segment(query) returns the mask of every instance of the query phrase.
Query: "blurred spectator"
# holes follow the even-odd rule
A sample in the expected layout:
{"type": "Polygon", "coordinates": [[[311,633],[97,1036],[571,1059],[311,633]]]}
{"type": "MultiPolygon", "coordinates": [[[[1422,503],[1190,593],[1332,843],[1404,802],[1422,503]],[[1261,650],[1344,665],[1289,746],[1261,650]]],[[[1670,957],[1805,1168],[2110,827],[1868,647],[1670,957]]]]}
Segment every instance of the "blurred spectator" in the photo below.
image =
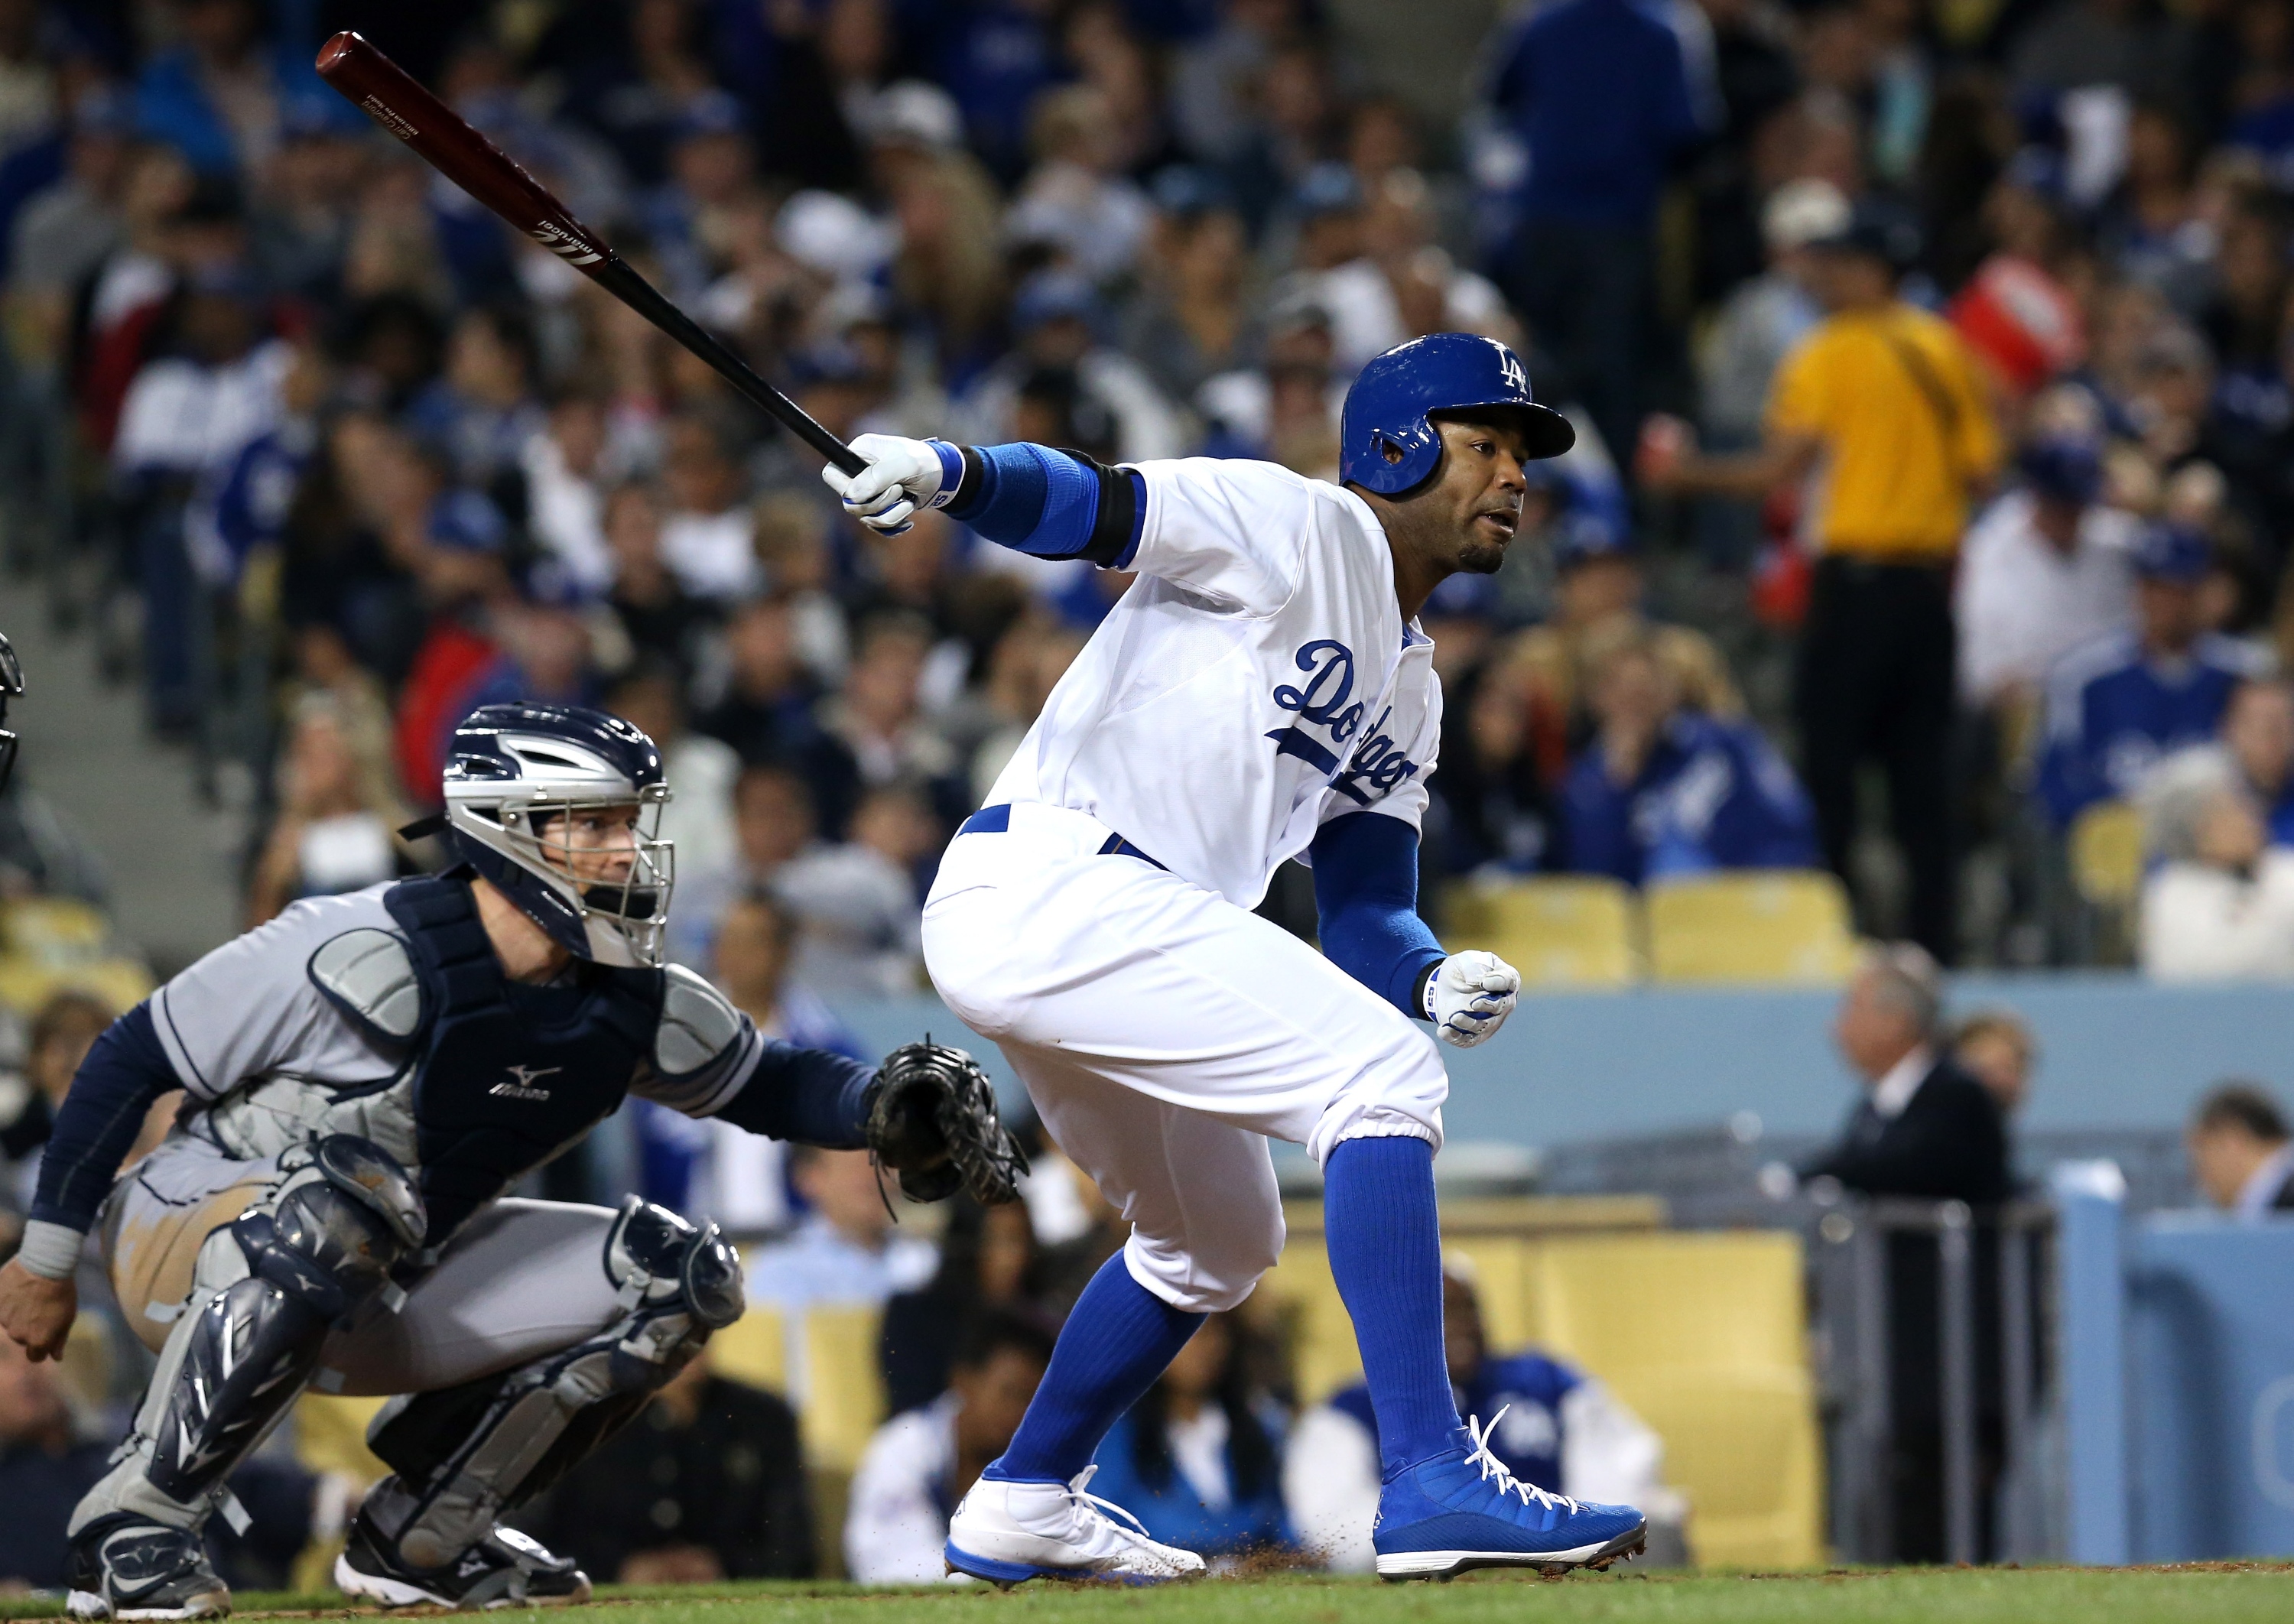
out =
{"type": "Polygon", "coordinates": [[[1849,223],[1850,200],[1829,181],[1810,177],[1788,182],[1772,193],[1761,208],[1761,231],[1769,269],[1738,284],[1722,305],[1700,353],[1701,422],[1706,443],[1717,451],[1738,451],[1759,443],[1771,379],[1785,356],[1818,324],[1824,313],[1810,289],[1810,244],[1837,237],[1849,223]]]}
{"type": "Polygon", "coordinates": [[[894,1415],[873,1437],[852,1479],[844,1531],[845,1564],[852,1579],[863,1584],[935,1583],[946,1578],[944,1550],[953,1510],[981,1473],[1007,1447],[1049,1363],[1054,1334],[1051,1327],[1008,1311],[990,1311],[974,1321],[955,1359],[947,1392],[927,1405],[894,1415]]]}
{"type": "Polygon", "coordinates": [[[877,1344],[887,1410],[894,1414],[928,1405],[947,1388],[955,1356],[983,1314],[1024,1310],[1034,1295],[1037,1246],[1029,1207],[1022,1202],[985,1208],[965,1198],[954,1206],[941,1235],[940,1265],[931,1282],[919,1288],[898,1293],[886,1301],[877,1344]]]}
{"type": "Polygon", "coordinates": [[[1803,765],[1828,867],[1849,880],[1858,826],[1858,778],[1864,760],[1875,756],[1887,773],[1891,821],[1909,872],[1908,934],[1946,963],[1956,950],[1956,873],[1949,789],[1956,641],[1950,610],[1950,572],[1973,497],[1990,481],[2002,451],[1974,361],[1948,326],[1898,297],[1897,280],[1918,251],[1916,226],[1891,208],[1860,203],[1843,233],[1812,244],[1811,286],[1827,316],[1784,361],[1772,388],[1762,448],[1739,456],[1677,456],[1659,442],[1643,460],[1644,476],[1658,488],[1756,499],[1825,470],[1803,527],[1818,549],[1816,580],[1798,656],[1794,694],[1803,765]]]}
{"type": "Polygon", "coordinates": [[[1259,1368],[1240,1312],[1210,1313],[1153,1385],[1115,1425],[1095,1453],[1094,1489],[1131,1513],[1155,1539],[1199,1552],[1208,1558],[1238,1558],[1294,1544],[1282,1498],[1283,1417],[1259,1384],[1259,1368]]]}
{"type": "Polygon", "coordinates": [[[708,963],[720,914],[738,897],[769,890],[784,868],[812,843],[817,825],[811,795],[802,776],[790,767],[769,763],[745,767],[735,783],[732,800],[736,850],[728,861],[715,868],[695,867],[679,874],[670,927],[671,956],[679,962],[696,965],[708,963]]]}
{"type": "Polygon", "coordinates": [[[754,532],[738,447],[728,427],[697,414],[672,419],[664,434],[663,493],[667,512],[660,525],[660,556],[687,592],[699,598],[736,599],[752,594],[757,584],[758,566],[753,546],[754,532]]]}
{"type": "MultiPolygon", "coordinates": [[[[524,486],[528,526],[540,548],[584,594],[601,595],[616,587],[621,551],[608,542],[602,477],[606,453],[607,427],[604,405],[590,396],[574,393],[558,400],[549,410],[545,423],[532,425],[515,451],[524,486]]],[[[648,552],[657,559],[657,534],[650,546],[632,547],[641,571],[648,552]]],[[[648,595],[657,589],[650,580],[644,589],[648,595]]]]}
{"type": "Polygon", "coordinates": [[[2093,437],[2066,434],[2033,442],[2017,459],[2021,483],[1991,506],[1969,532],[1956,589],[1960,694],[1971,707],[1999,715],[2009,739],[2029,739],[2049,674],[2070,650],[2123,629],[2133,621],[2132,557],[2143,531],[2135,516],[2103,501],[2102,446],[2093,437]]]}
{"type": "Polygon", "coordinates": [[[1561,0],[1533,12],[1496,59],[1491,97],[1527,153],[1519,235],[1508,254],[1514,298],[1530,326],[1559,361],[1570,394],[1584,402],[1611,446],[1629,446],[1639,431],[1646,311],[1654,301],[1655,221],[1659,191],[1672,165],[1718,118],[1707,64],[1692,63],[1664,14],[1621,0],[1561,0]]]}
{"type": "MultiPolygon", "coordinates": [[[[942,809],[960,816],[972,808],[954,804],[964,795],[956,776],[959,764],[949,741],[925,710],[923,685],[934,642],[930,623],[912,612],[880,613],[858,632],[851,670],[842,692],[824,701],[818,710],[821,726],[834,745],[840,747],[858,785],[881,787],[905,781],[919,781],[932,787],[936,798],[947,800],[942,809]]],[[[842,818],[833,816],[823,818],[831,828],[842,827],[842,818]]]]}
{"type": "Polygon", "coordinates": [[[1807,866],[1817,858],[1809,806],[1788,767],[1751,725],[1704,716],[1683,707],[1652,639],[1626,631],[1592,654],[1590,698],[1597,732],[1569,773],[1560,796],[1565,861],[1573,872],[1607,874],[1633,884],[1726,868],[1807,866]]]}
{"type": "Polygon", "coordinates": [[[154,56],[141,75],[136,94],[139,126],[143,135],[175,148],[204,175],[262,174],[277,149],[283,127],[291,118],[356,128],[357,110],[321,82],[312,66],[310,48],[301,40],[268,41],[262,37],[263,18],[254,0],[175,0],[171,7],[181,42],[154,56]]]}
{"type": "MultiPolygon", "coordinates": [[[[790,1218],[785,1144],[713,1118],[693,1118],[647,1100],[631,1101],[644,1195],[698,1222],[714,1221],[736,1237],[752,1238],[785,1229],[790,1218]]],[[[793,914],[768,890],[736,895],[714,918],[705,962],[714,985],[768,1037],[864,1058],[856,1038],[817,997],[788,978],[798,928],[793,914]]]]}
{"type": "Polygon", "coordinates": [[[1988,1090],[2003,1120],[2012,1123],[2025,1101],[2038,1056],[2036,1036],[2027,1022],[2013,1011],[1999,1008],[1980,1011],[1961,1020],[1954,1028],[1948,1047],[1951,1060],[1988,1090]]]}
{"type": "Polygon", "coordinates": [[[2281,678],[2249,679],[2234,690],[2221,722],[2221,740],[2264,816],[2268,840],[2273,846],[2294,846],[2294,685],[2281,678]]]}
{"type": "MultiPolygon", "coordinates": [[[[2005,1126],[1995,1097],[1945,1051],[1940,1017],[1940,977],[1932,958],[1912,943],[1874,947],[1851,979],[1833,1025],[1834,1042],[1867,1092],[1839,1141],[1802,1171],[1806,1180],[1830,1180],[1858,1196],[1962,1201],[1980,1210],[2010,1199],[2015,1191],[2005,1126]]],[[[1932,1235],[1903,1230],[1886,1237],[1890,1448],[1886,1469],[1892,1552],[1899,1561],[1942,1561],[1946,1526],[1938,1241],[1932,1235]]],[[[1977,1315],[1977,1559],[1984,1560],[1992,1542],[1992,1495],[2002,1460],[1998,1327],[1989,1311],[1977,1315]]],[[[1977,1300],[1997,1302],[1997,1236],[1988,1230],[1976,1236],[1977,1300]]]]}
{"type": "Polygon", "coordinates": [[[2051,151],[2030,147],[2013,159],[1986,198],[1981,216],[1996,245],[1946,312],[1971,351],[1984,362],[2002,395],[2012,403],[2024,402],[2048,380],[2070,369],[2085,357],[2086,336],[2078,296],[2066,279],[2079,273],[2070,251],[2073,238],[2062,162],[2051,151]]]}
{"type": "Polygon", "coordinates": [[[2207,629],[2202,590],[2210,564],[2205,538],[2180,526],[2154,526],[2144,533],[2135,554],[2136,622],[2132,629],[2095,640],[2061,659],[2050,675],[2038,791],[2048,816],[2062,828],[2083,808],[2106,797],[2131,798],[2150,767],[2168,751],[2211,738],[2241,678],[2256,673],[2259,662],[2250,649],[2207,629]]]}
{"type": "Polygon", "coordinates": [[[110,1451],[75,1417],[56,1363],[34,1363],[16,1342],[0,1336],[0,1501],[9,1511],[0,1521],[0,1592],[26,1588],[52,1592],[66,1587],[67,1522],[78,1498],[103,1475],[110,1451]]]}
{"type": "Polygon", "coordinates": [[[1104,91],[1089,85],[1072,85],[1047,93],[1036,102],[1031,117],[1033,150],[1037,162],[1019,190],[1006,220],[1006,231],[1016,242],[1043,247],[1095,281],[1106,281],[1130,272],[1143,246],[1152,214],[1145,196],[1120,173],[1124,155],[1113,104],[1104,91]]]}
{"type": "MultiPolygon", "coordinates": [[[[27,1036],[22,1079],[0,1083],[0,1110],[7,1118],[0,1126],[0,1157],[13,1165],[12,1189],[0,1197],[0,1204],[26,1213],[30,1209],[37,1166],[37,1155],[50,1136],[55,1115],[88,1051],[115,1017],[111,1006],[95,995],[67,989],[51,995],[35,1012],[27,1036]]],[[[163,1114],[157,1107],[136,1147],[136,1153],[148,1150],[173,1123],[173,1096],[163,1114]]]]}
{"type": "Polygon", "coordinates": [[[738,754],[721,740],[687,731],[685,698],[678,670],[665,662],[656,660],[639,662],[606,693],[606,709],[646,732],[658,748],[672,799],[661,813],[659,837],[672,842],[677,869],[687,873],[713,873],[735,862],[738,847],[732,794],[742,768],[738,754]]]}
{"type": "Polygon", "coordinates": [[[405,417],[411,431],[443,454],[458,482],[487,492],[520,517],[531,510],[532,493],[523,482],[529,443],[560,422],[574,431],[578,456],[580,428],[559,414],[545,414],[534,396],[533,378],[538,361],[535,336],[525,315],[515,307],[488,306],[468,312],[457,322],[448,341],[444,372],[411,403],[405,417]],[[504,481],[517,478],[514,499],[505,500],[504,481]]]}
{"type": "MultiPolygon", "coordinates": [[[[811,710],[818,692],[801,661],[795,611],[786,600],[761,599],[744,605],[735,615],[726,631],[725,650],[730,677],[721,698],[701,712],[695,723],[697,730],[730,744],[746,764],[806,758],[820,740],[811,710]]],[[[820,786],[830,793],[850,793],[850,784],[830,784],[820,786]]]]}
{"type": "Polygon", "coordinates": [[[1557,823],[1529,688],[1512,670],[1494,661],[1476,662],[1445,687],[1441,770],[1430,787],[1443,810],[1438,849],[1441,870],[1452,873],[1533,872],[1550,865],[1558,850],[1557,823]]]}
{"type": "Polygon", "coordinates": [[[898,784],[865,793],[851,818],[850,841],[810,846],[776,872],[771,883],[801,922],[795,978],[818,993],[842,997],[899,996],[922,986],[921,929],[922,902],[919,867],[929,857],[934,860],[945,836],[921,797],[898,784]]]}
{"type": "Polygon", "coordinates": [[[2008,1198],[2013,1188],[2005,1132],[1994,1098],[1941,1047],[1940,978],[1932,959],[1910,944],[1874,948],[1848,985],[1834,1024],[1834,1041],[1867,1089],[1841,1140],[1803,1171],[1803,1178],[1830,1177],[1859,1194],[1958,1200],[1982,1206],[2008,1198]]]}
{"type": "Polygon", "coordinates": [[[692,1360],[655,1393],[634,1421],[584,1459],[519,1521],[553,1550],[573,1557],[600,1581],[639,1585],[717,1583],[728,1579],[809,1578],[815,1572],[815,1537],[796,1416],[782,1398],[713,1375],[706,1357],[692,1360]]]}
{"type": "Polygon", "coordinates": [[[304,897],[343,894],[420,871],[396,832],[411,817],[385,775],[382,759],[360,758],[348,726],[332,694],[315,690],[304,695],[289,721],[288,741],[279,767],[279,808],[256,857],[248,889],[247,919],[250,929],[277,916],[289,904],[304,897]]]}
{"type": "Polygon", "coordinates": [[[2212,1088],[2195,1109],[2184,1141],[2193,1176],[2206,1199],[2218,1208],[2249,1223],[2294,1210],[2294,1141],[2277,1100],[2260,1084],[2233,1080],[2212,1088]]]}
{"type": "MultiPolygon", "coordinates": [[[[1517,1480],[1550,1493],[1590,1501],[1633,1504],[1651,1517],[1652,1548],[1646,1559],[1656,1565],[1680,1565],[1684,1560],[1681,1497],[1663,1483],[1664,1445],[1658,1436],[1595,1377],[1533,1349],[1501,1356],[1490,1349],[1472,1265],[1453,1255],[1444,1259],[1444,1328],[1450,1377],[1460,1413],[1487,1428],[1489,1447],[1517,1480]]],[[[1301,1547],[1339,1572],[1370,1572],[1373,1565],[1372,1534],[1380,1487],[1377,1424],[1366,1385],[1358,1383],[1301,1415],[1286,1445],[1282,1470],[1286,1506],[1301,1547]]]]}
{"type": "Polygon", "coordinates": [[[1139,359],[1165,394],[1175,401],[1192,401],[1206,381],[1251,358],[1256,336],[1244,294],[1249,268],[1246,229],[1222,181],[1213,170],[1176,166],[1156,178],[1157,214],[1151,238],[1145,290],[1131,307],[1124,346],[1139,359]]]}
{"type": "Polygon", "coordinates": [[[751,1302],[796,1311],[814,1303],[880,1304],[896,1292],[916,1288],[931,1277],[938,1263],[937,1247],[928,1239],[896,1232],[876,1164],[866,1150],[828,1150],[801,1145],[787,1147],[790,1181],[809,1211],[791,1237],[752,1250],[748,1258],[747,1287],[751,1302]]]}
{"type": "Polygon", "coordinates": [[[1110,460],[1138,461],[1181,455],[1187,448],[1182,420],[1141,361],[1108,343],[1110,317],[1101,296],[1083,274],[1054,268],[1038,272],[1019,287],[1011,309],[1016,347],[981,376],[961,401],[963,437],[982,443],[1027,437],[1023,398],[1029,379],[1048,374],[1071,375],[1079,410],[1103,419],[1104,446],[1078,446],[1110,460]]]}
{"type": "Polygon", "coordinates": [[[1644,608],[1646,581],[1639,553],[1624,530],[1581,510],[1566,515],[1553,548],[1557,573],[1555,613],[1548,621],[1520,632],[1500,655],[1503,680],[1520,686],[1538,731],[1539,765],[1557,780],[1593,731],[1591,666],[1593,652],[1625,640],[1646,640],[1679,704],[1691,711],[1729,723],[1742,717],[1745,706],[1722,655],[1710,638],[1694,629],[1653,621],[1644,608]]]}
{"type": "Polygon", "coordinates": [[[2165,981],[2294,980],[2294,849],[2270,844],[2263,813],[2233,762],[2217,751],[2186,751],[2156,766],[2141,785],[2136,800],[2144,813],[2147,846],[2157,861],[2143,883],[2137,961],[2146,974],[2165,981]]]}
{"type": "MultiPolygon", "coordinates": [[[[601,516],[601,537],[611,558],[612,583],[606,600],[637,652],[673,664],[682,675],[690,673],[702,657],[702,641],[712,618],[709,605],[687,590],[664,561],[662,550],[662,517],[656,495],[646,485],[631,483],[615,487],[604,499],[601,516]]],[[[736,682],[741,645],[733,644],[736,682]]]]}

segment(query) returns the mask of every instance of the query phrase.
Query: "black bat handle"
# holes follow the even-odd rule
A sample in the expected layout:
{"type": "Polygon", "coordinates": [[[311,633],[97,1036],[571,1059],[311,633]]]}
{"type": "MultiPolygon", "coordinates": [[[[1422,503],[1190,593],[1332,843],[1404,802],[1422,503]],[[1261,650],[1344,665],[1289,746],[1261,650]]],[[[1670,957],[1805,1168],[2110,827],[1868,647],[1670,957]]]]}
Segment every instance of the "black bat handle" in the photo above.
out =
{"type": "Polygon", "coordinates": [[[869,466],[833,433],[765,380],[726,346],[660,293],[643,276],[619,257],[609,254],[605,263],[589,270],[590,277],[707,363],[747,400],[762,410],[842,472],[856,475],[869,466]]]}

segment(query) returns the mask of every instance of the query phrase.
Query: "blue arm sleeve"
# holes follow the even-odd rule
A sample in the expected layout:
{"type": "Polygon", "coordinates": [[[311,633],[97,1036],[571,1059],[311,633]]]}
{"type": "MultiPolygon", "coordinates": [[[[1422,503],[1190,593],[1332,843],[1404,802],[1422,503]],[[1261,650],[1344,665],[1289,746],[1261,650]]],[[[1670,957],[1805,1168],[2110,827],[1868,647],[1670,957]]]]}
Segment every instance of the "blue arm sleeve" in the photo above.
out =
{"type": "Polygon", "coordinates": [[[1311,847],[1322,951],[1338,968],[1415,1019],[1425,1018],[1416,994],[1424,973],[1447,955],[1417,911],[1418,834],[1400,819],[1365,811],[1341,817],[1322,826],[1311,847]]]}
{"type": "Polygon", "coordinates": [[[947,513],[993,542],[1051,560],[1083,557],[1104,568],[1126,568],[1136,551],[1145,512],[1144,481],[1133,470],[1111,468],[1073,454],[1026,442],[995,446],[961,448],[962,475],[947,513]]]}
{"type": "Polygon", "coordinates": [[[102,1033],[80,1067],[59,1111],[40,1165],[31,1220],[58,1224],[84,1234],[89,1229],[152,1104],[163,1094],[182,1086],[159,1041],[148,1003],[139,1004],[102,1033]]]}
{"type": "Polygon", "coordinates": [[[866,1146],[866,1092],[875,1068],[841,1054],[770,1040],[746,1084],[715,1116],[750,1132],[788,1141],[829,1149],[858,1149],[866,1146]]]}

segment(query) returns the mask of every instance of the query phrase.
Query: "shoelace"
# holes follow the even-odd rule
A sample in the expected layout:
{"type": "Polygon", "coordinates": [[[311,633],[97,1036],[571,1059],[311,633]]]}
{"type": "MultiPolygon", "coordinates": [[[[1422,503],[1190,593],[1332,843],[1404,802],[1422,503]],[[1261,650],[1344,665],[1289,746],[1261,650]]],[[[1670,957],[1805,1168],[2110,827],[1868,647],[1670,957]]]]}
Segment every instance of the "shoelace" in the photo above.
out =
{"type": "Polygon", "coordinates": [[[1502,1406],[1485,1427],[1476,1417],[1468,1419],[1468,1432],[1476,1448],[1466,1457],[1466,1465],[1480,1466],[1482,1480],[1486,1482],[1494,1477],[1501,1498],[1509,1493],[1518,1493],[1525,1506],[1534,1503],[1574,1514],[1580,1509],[1579,1503],[1566,1497],[1557,1495],[1515,1476],[1508,1466],[1491,1449],[1489,1441],[1504,1415],[1510,1409],[1510,1405],[1502,1406]]]}
{"type": "Polygon", "coordinates": [[[1100,1467],[1095,1463],[1088,1466],[1068,1485],[1069,1499],[1078,1514],[1087,1518],[1095,1515],[1127,1540],[1151,1546],[1156,1543],[1135,1515],[1112,1502],[1087,1493],[1087,1486],[1100,1467]]]}

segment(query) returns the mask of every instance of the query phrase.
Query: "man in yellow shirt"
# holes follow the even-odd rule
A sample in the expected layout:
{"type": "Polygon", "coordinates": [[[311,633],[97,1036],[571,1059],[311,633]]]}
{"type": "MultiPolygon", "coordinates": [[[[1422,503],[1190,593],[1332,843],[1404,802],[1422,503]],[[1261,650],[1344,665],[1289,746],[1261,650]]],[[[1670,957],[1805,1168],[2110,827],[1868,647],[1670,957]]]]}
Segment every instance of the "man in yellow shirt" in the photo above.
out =
{"type": "Polygon", "coordinates": [[[1763,445],[1739,456],[1668,452],[1656,439],[1645,443],[1639,474],[1655,491],[1759,499],[1781,484],[1803,483],[1803,535],[1818,559],[1794,684],[1804,767],[1828,864],[1845,879],[1856,831],[1857,770],[1875,757],[1887,775],[1891,824],[1911,878],[1908,934],[1946,964],[1956,956],[1956,866],[1950,774],[1956,647],[1949,578],[1962,534],[2001,461],[2002,446],[1977,365],[1947,322],[1898,298],[1896,282],[1917,253],[1917,228],[1898,210],[1867,200],[1839,237],[1811,245],[1810,288],[1828,314],[1784,360],[1769,389],[1763,445]]]}

